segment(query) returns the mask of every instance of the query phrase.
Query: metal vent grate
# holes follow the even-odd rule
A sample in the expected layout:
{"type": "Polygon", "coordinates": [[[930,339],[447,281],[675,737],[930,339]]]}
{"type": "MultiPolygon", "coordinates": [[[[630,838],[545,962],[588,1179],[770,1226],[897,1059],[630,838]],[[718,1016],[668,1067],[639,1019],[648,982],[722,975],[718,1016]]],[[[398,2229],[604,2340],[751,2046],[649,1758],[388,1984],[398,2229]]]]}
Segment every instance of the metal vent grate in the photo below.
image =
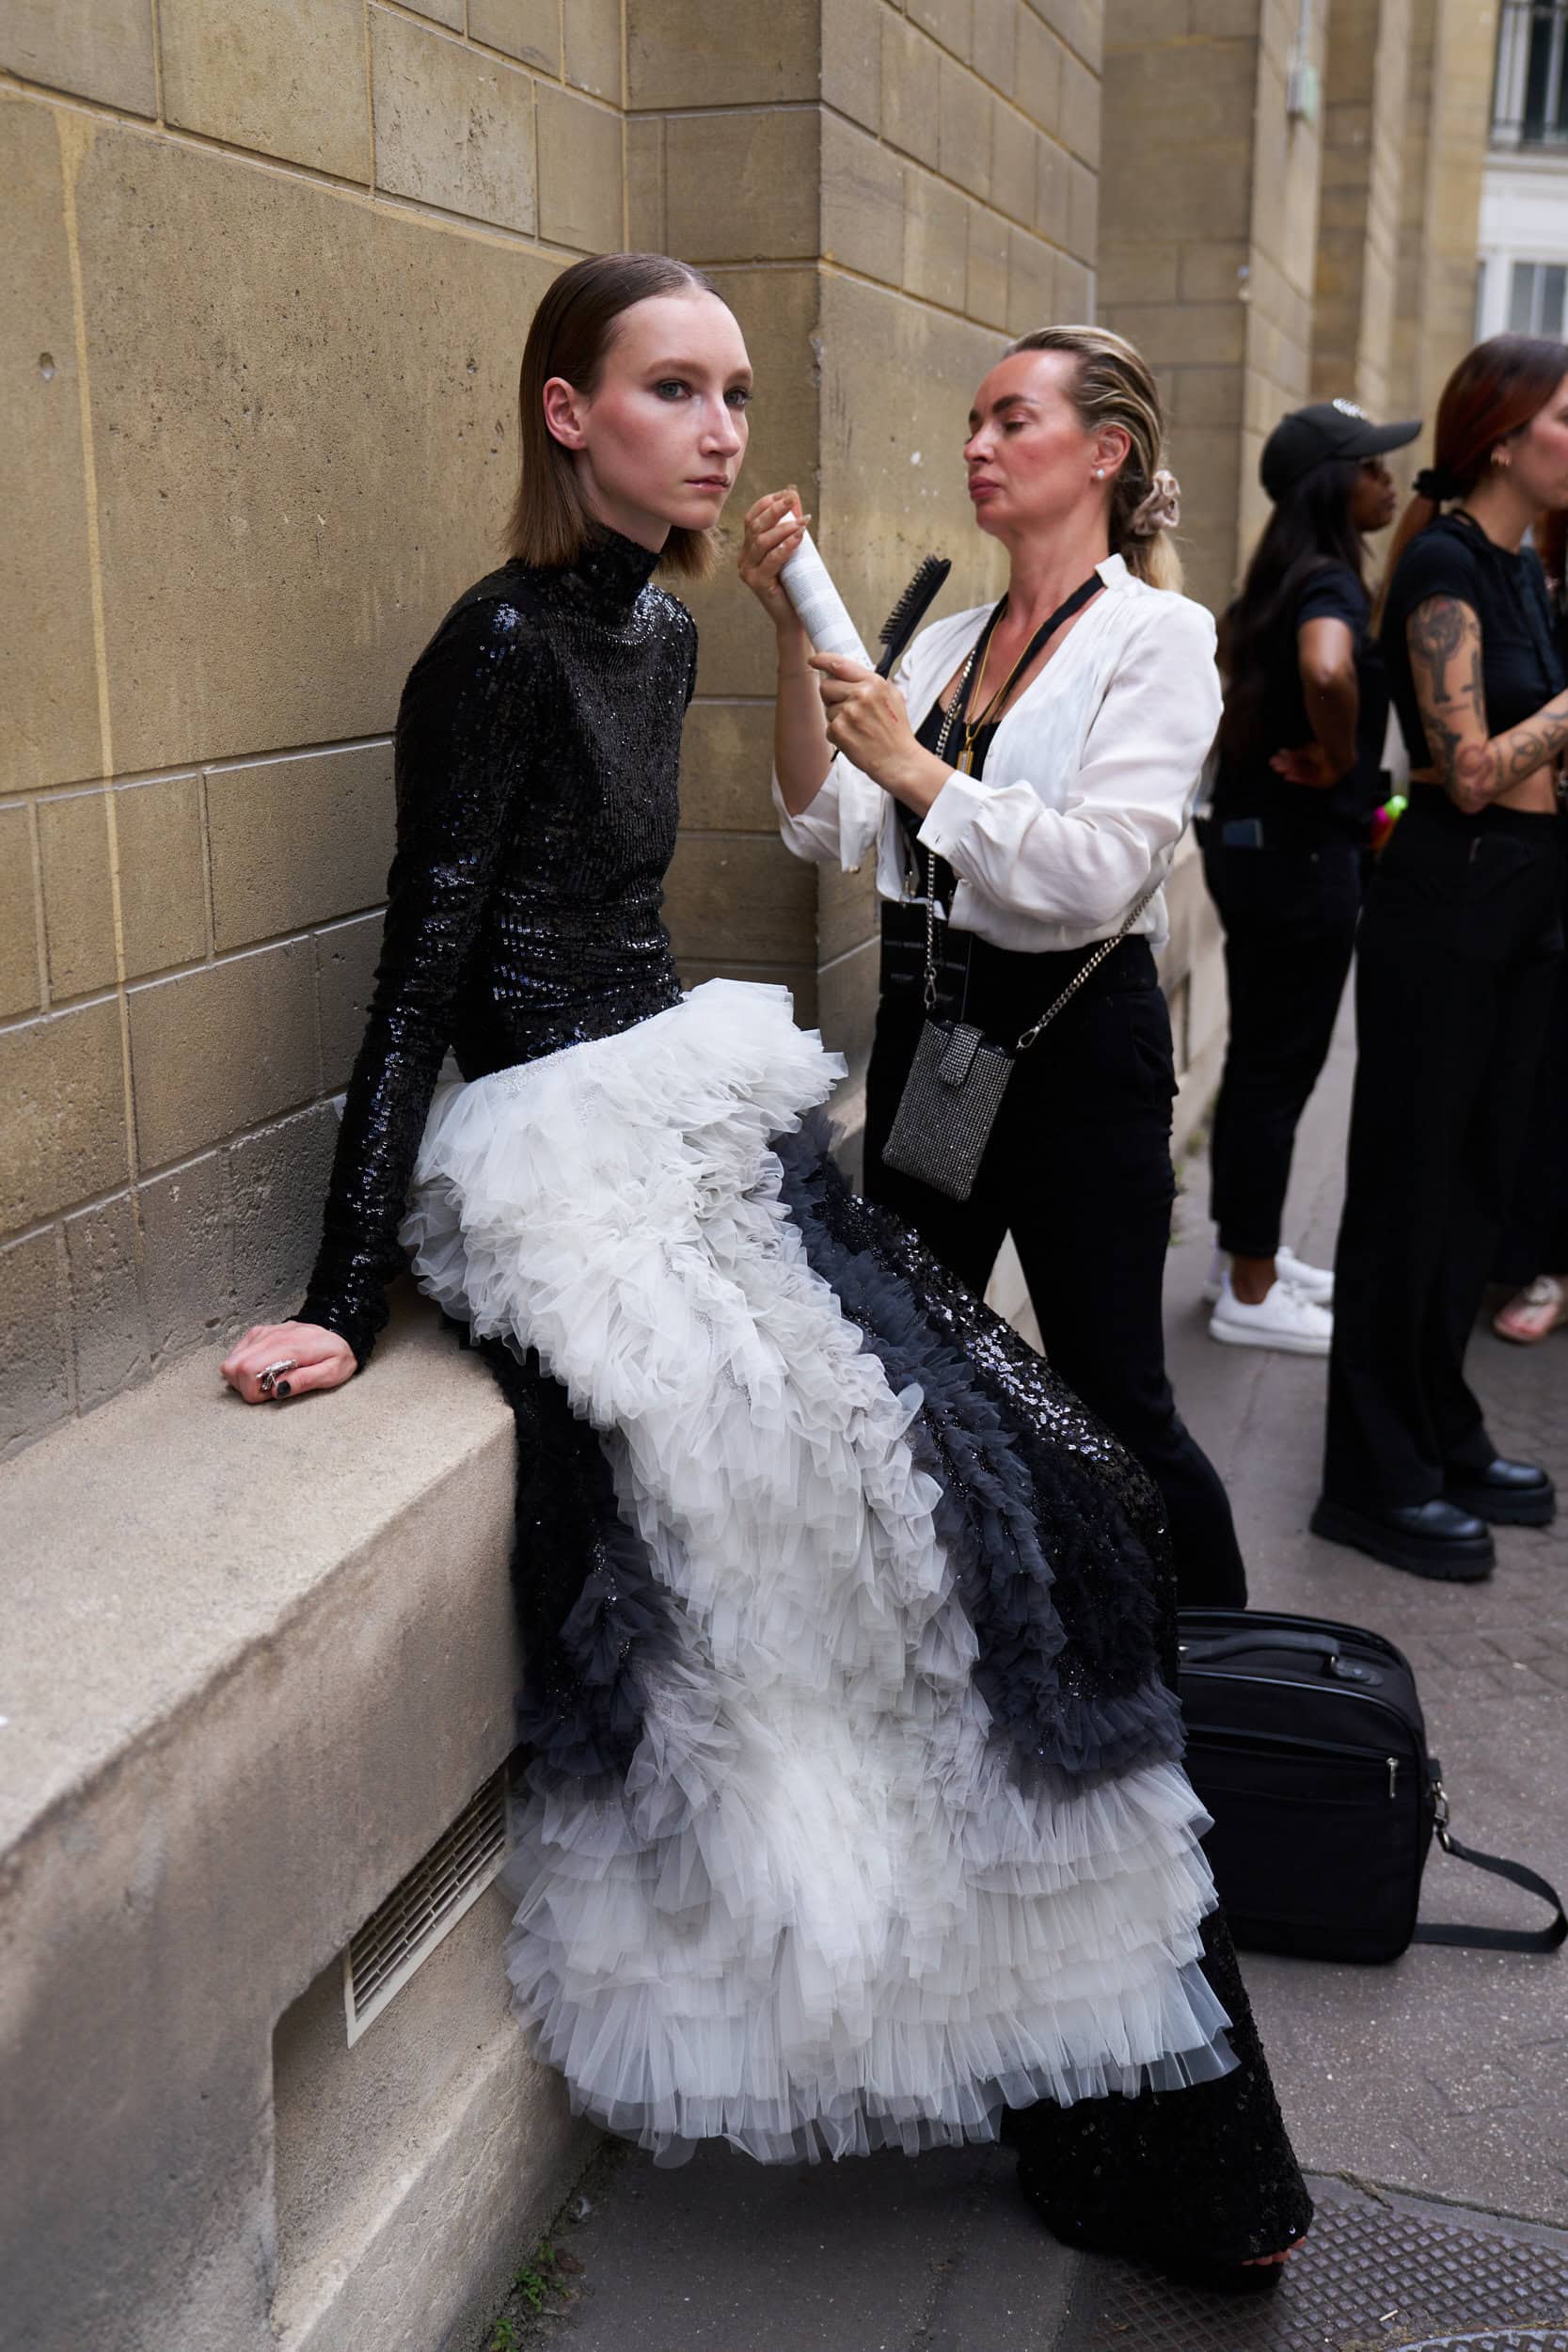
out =
{"type": "Polygon", "coordinates": [[[354,2044],[498,1875],[512,1842],[513,1764],[509,1762],[482,1786],[445,1833],[352,1939],[344,1954],[344,1999],[348,2043],[354,2044]]]}

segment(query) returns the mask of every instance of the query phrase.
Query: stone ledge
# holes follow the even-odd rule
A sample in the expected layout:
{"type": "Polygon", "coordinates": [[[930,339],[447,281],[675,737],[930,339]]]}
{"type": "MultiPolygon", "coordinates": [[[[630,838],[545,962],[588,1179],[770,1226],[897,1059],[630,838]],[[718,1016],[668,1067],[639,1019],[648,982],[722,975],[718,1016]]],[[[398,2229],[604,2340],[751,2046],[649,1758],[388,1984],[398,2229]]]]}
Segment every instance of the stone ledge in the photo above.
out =
{"type": "Polygon", "coordinates": [[[403,1303],[370,1371],[333,1395],[263,1412],[230,1398],[207,1352],[50,1438],[0,1473],[0,1603],[7,1629],[0,1739],[0,2103],[28,2124],[0,2133],[0,2201],[12,2251],[0,2347],[61,2352],[87,2341],[110,2352],[262,2352],[374,2341],[378,2352],[426,2352],[486,2296],[585,2153],[559,2085],[508,2041],[492,1897],[436,1957],[466,1971],[460,2006],[414,1999],[423,1970],[351,2052],[329,2020],[341,1947],[510,1752],[518,1668],[507,1571],[513,1504],[512,1419],[486,1375],[417,1303],[403,1303]],[[280,2242],[273,2151],[283,2144],[295,2185],[316,2144],[277,2054],[302,2004],[325,2022],[340,2122],[311,2195],[357,2201],[351,2237],[368,2258],[345,2263],[329,2210],[315,2241],[332,2259],[320,2272],[280,2242]],[[450,2119],[505,2113],[528,2118],[522,2137],[487,2126],[466,2153],[450,2119]],[[387,2098],[364,2098],[362,2064],[402,2099],[390,2140],[387,2098]],[[363,2203],[372,2175],[387,2184],[373,2211],[363,2203]]]}

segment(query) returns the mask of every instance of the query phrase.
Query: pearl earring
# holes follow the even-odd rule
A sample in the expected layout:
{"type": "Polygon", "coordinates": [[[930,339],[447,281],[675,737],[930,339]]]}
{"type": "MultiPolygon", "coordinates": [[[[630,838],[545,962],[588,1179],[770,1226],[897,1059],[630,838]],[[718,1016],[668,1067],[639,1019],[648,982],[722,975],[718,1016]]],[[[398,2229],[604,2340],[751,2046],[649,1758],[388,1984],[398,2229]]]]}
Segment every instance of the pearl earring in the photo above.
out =
{"type": "Polygon", "coordinates": [[[1098,481],[1103,478],[1103,469],[1095,469],[1093,478],[1098,481]]]}

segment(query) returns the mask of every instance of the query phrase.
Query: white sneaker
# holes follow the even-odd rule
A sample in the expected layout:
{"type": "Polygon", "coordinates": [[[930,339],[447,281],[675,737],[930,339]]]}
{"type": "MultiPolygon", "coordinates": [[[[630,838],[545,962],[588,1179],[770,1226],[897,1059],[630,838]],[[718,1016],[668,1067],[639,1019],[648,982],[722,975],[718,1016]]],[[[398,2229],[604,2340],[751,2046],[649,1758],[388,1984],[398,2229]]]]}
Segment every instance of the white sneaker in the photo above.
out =
{"type": "Polygon", "coordinates": [[[1269,1348],[1304,1355],[1325,1357],[1330,1352],[1333,1326],[1332,1313],[1282,1277],[1276,1279],[1262,1301],[1252,1306],[1237,1299],[1227,1272],[1209,1324],[1210,1337],[1224,1343],[1269,1348]]]}
{"type": "MultiPolygon", "coordinates": [[[[1327,1308],[1333,1304],[1334,1278],[1332,1270],[1314,1267],[1300,1260],[1287,1245],[1281,1245],[1275,1254],[1276,1275],[1288,1279],[1309,1299],[1327,1308]]],[[[1201,1295],[1206,1303],[1212,1305],[1220,1300],[1230,1263],[1227,1254],[1216,1247],[1212,1252],[1209,1271],[1201,1295]]]]}
{"type": "Polygon", "coordinates": [[[1281,1245],[1275,1255],[1276,1273],[1315,1304],[1331,1307],[1334,1295],[1334,1275],[1331,1269],[1315,1267],[1299,1259],[1288,1246],[1281,1245]]]}

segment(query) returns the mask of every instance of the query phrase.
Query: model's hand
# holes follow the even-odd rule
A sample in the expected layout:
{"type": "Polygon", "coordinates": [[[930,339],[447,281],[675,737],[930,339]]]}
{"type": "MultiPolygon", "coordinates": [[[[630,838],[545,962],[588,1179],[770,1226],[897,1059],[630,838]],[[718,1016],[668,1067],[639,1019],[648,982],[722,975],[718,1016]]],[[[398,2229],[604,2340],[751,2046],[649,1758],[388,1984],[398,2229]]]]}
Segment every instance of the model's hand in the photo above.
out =
{"type": "Polygon", "coordinates": [[[922,816],[927,811],[953,771],[917,743],[902,695],[892,682],[847,656],[814,654],[809,666],[816,672],[830,742],[864,774],[922,816]]]}
{"type": "Polygon", "coordinates": [[[1314,740],[1304,746],[1281,751],[1273,755],[1269,764],[1273,770],[1290,783],[1314,789],[1329,789],[1338,783],[1345,771],[1338,767],[1323,744],[1314,740]]]}
{"type": "Polygon", "coordinates": [[[341,1335],[312,1324],[293,1321],[256,1326],[247,1330],[221,1365],[222,1377],[248,1403],[279,1402],[303,1393],[337,1388],[352,1377],[357,1367],[352,1349],[341,1335]],[[262,1375],[274,1375],[263,1386],[262,1375]]]}
{"type": "Polygon", "coordinates": [[[743,542],[738,565],[740,580],[753,594],[782,634],[800,629],[799,621],[779,576],[784,564],[801,543],[806,523],[798,491],[792,485],[756,500],[745,515],[743,542]]]}

